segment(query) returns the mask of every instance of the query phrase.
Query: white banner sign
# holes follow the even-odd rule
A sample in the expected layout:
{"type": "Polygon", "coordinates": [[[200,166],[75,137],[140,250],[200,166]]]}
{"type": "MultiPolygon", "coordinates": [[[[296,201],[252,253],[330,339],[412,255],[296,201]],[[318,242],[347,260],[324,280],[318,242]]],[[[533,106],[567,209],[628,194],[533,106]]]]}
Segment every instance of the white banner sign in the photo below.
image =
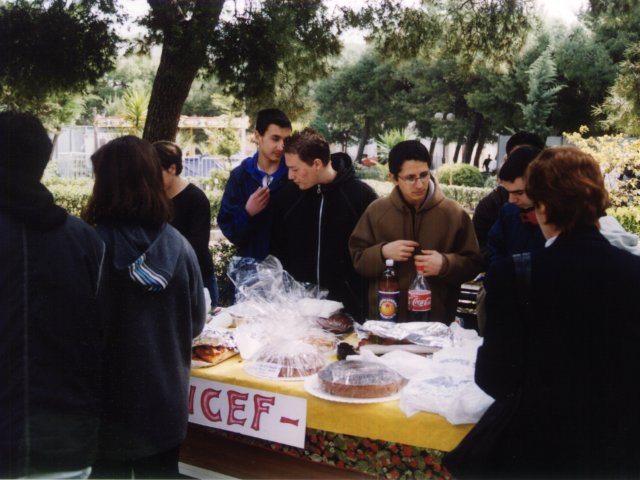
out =
{"type": "Polygon", "coordinates": [[[189,421],[193,423],[229,431],[297,447],[304,448],[305,439],[307,404],[306,399],[198,378],[191,376],[190,383],[189,406],[189,421]]]}

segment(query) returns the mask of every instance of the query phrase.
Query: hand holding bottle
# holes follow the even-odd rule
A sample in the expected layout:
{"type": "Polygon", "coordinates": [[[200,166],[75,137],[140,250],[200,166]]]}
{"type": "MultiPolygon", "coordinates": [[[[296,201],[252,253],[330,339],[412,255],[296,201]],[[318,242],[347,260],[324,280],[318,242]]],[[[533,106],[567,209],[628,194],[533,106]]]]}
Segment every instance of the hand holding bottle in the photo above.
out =
{"type": "Polygon", "coordinates": [[[434,250],[422,250],[420,255],[415,255],[414,259],[416,267],[422,266],[423,272],[425,276],[436,276],[440,274],[444,263],[444,256],[440,253],[434,250]]]}

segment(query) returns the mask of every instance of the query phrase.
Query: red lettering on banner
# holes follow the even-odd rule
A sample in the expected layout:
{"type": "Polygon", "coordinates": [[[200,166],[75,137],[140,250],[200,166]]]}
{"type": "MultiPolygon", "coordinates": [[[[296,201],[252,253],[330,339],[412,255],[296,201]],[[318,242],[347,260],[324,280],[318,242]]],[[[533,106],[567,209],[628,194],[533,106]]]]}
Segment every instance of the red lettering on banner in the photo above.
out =
{"type": "Polygon", "coordinates": [[[268,397],[257,394],[254,397],[254,414],[253,421],[251,425],[251,428],[256,431],[260,430],[260,418],[263,413],[268,413],[270,409],[268,405],[273,406],[275,403],[275,397],[273,396],[268,397]]]}
{"type": "Polygon", "coordinates": [[[285,417],[281,417],[280,419],[280,423],[284,423],[293,425],[297,427],[299,423],[299,419],[293,419],[285,417]]]}
{"type": "Polygon", "coordinates": [[[246,401],[249,395],[245,393],[241,393],[230,389],[227,393],[229,406],[229,411],[227,419],[227,424],[230,425],[236,424],[239,425],[244,426],[247,418],[238,418],[234,415],[236,411],[244,411],[246,406],[244,404],[238,403],[238,400],[246,401]]]}
{"type": "Polygon", "coordinates": [[[221,391],[209,388],[204,390],[201,396],[201,406],[203,414],[209,421],[216,422],[221,422],[222,420],[220,410],[213,412],[209,405],[211,399],[215,398],[219,398],[221,391]]]}
{"type": "Polygon", "coordinates": [[[188,412],[191,416],[194,412],[194,399],[195,395],[196,387],[192,385],[190,385],[189,390],[188,412]]]}

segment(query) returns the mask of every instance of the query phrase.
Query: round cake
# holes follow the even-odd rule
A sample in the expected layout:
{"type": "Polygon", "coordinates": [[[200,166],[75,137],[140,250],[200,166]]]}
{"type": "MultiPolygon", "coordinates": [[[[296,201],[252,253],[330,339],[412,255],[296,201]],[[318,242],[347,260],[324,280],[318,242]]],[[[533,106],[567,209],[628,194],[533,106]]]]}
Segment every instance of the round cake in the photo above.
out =
{"type": "Polygon", "coordinates": [[[258,371],[264,367],[268,373],[276,378],[293,378],[306,377],[316,373],[326,365],[325,356],[314,347],[300,340],[281,343],[269,343],[260,348],[251,358],[249,364],[249,372],[258,371]]]}
{"type": "Polygon", "coordinates": [[[342,360],[333,363],[320,371],[318,375],[322,388],[331,395],[350,398],[377,398],[389,396],[395,394],[406,384],[407,380],[395,371],[381,364],[374,362],[354,360],[342,360]]]}

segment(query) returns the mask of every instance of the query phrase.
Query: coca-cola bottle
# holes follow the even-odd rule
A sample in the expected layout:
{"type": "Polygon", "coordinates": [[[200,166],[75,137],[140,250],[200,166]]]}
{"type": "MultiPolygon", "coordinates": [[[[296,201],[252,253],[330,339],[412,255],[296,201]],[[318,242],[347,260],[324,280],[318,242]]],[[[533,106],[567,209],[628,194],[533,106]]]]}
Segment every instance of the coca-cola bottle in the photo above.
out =
{"type": "Polygon", "coordinates": [[[386,267],[379,280],[378,305],[379,319],[387,321],[396,321],[397,317],[399,302],[399,298],[400,294],[397,276],[394,267],[394,261],[388,258],[385,262],[386,267]]]}
{"type": "Polygon", "coordinates": [[[410,287],[408,293],[408,316],[407,321],[430,321],[431,317],[431,291],[428,283],[423,274],[423,267],[420,265],[417,266],[417,274],[410,287]]]}

